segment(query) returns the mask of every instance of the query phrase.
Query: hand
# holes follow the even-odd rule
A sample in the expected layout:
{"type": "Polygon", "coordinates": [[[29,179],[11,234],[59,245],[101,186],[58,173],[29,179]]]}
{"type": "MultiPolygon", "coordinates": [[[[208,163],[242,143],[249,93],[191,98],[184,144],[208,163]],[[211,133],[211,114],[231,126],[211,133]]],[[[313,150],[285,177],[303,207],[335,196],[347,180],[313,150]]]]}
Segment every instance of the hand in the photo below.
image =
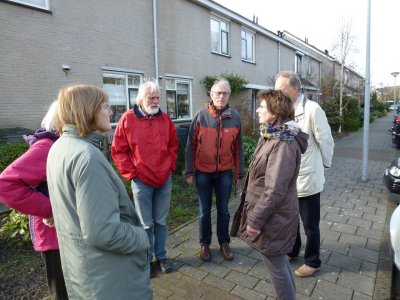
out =
{"type": "Polygon", "coordinates": [[[55,226],[53,217],[49,217],[51,218],[46,218],[42,219],[43,223],[47,226],[49,227],[53,227],[55,226]]]}
{"type": "Polygon", "coordinates": [[[195,179],[194,180],[194,176],[192,175],[188,176],[187,175],[186,179],[185,179],[187,184],[193,184],[195,179]]]}
{"type": "Polygon", "coordinates": [[[249,225],[247,225],[246,228],[246,232],[249,237],[255,237],[259,235],[261,231],[259,229],[255,229],[249,225]]]}

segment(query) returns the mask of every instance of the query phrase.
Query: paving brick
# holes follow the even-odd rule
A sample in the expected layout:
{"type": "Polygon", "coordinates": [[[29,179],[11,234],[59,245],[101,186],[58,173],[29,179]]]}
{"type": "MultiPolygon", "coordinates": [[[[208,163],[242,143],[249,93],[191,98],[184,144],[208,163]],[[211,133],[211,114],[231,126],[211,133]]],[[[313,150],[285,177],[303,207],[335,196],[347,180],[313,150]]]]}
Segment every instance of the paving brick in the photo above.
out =
{"type": "Polygon", "coordinates": [[[358,236],[362,236],[370,239],[374,239],[378,241],[380,241],[382,236],[382,231],[378,231],[370,229],[367,229],[359,227],[357,230],[356,235],[358,236]]]}
{"type": "Polygon", "coordinates": [[[232,261],[225,261],[221,264],[225,267],[243,273],[248,273],[253,266],[257,263],[257,260],[238,254],[236,254],[234,260],[232,261]]]}
{"type": "Polygon", "coordinates": [[[246,287],[250,289],[253,289],[258,282],[259,280],[258,278],[232,270],[232,271],[228,273],[226,277],[224,279],[232,282],[237,284],[238,285],[246,287]]]}
{"type": "Polygon", "coordinates": [[[233,289],[236,285],[235,283],[225,280],[211,274],[208,275],[208,276],[203,279],[203,282],[213,286],[224,290],[228,292],[232,291],[233,289]]]}
{"type": "Polygon", "coordinates": [[[365,247],[367,243],[367,238],[363,237],[356,236],[344,233],[342,233],[339,239],[339,242],[343,243],[348,244],[356,245],[361,247],[365,247]]]}
{"type": "Polygon", "coordinates": [[[353,290],[348,288],[342,287],[338,287],[338,285],[326,281],[320,280],[317,283],[315,288],[312,294],[312,298],[314,299],[335,300],[339,300],[337,299],[344,300],[352,300],[353,290]]]}
{"type": "Polygon", "coordinates": [[[357,228],[357,226],[346,224],[338,223],[336,222],[332,225],[331,230],[334,231],[341,232],[350,234],[354,234],[356,232],[357,228]]]}
{"type": "Polygon", "coordinates": [[[325,217],[324,216],[324,220],[331,221],[335,223],[339,223],[346,224],[348,220],[349,217],[346,216],[341,214],[327,213],[325,217]]]}
{"type": "Polygon", "coordinates": [[[205,272],[212,274],[220,278],[223,278],[229,273],[230,269],[220,265],[213,262],[207,262],[209,263],[205,263],[199,266],[199,269],[204,271],[205,272]]]}
{"type": "Polygon", "coordinates": [[[328,250],[332,252],[342,253],[343,254],[347,254],[350,247],[349,245],[341,242],[336,242],[329,240],[324,240],[321,245],[321,248],[328,250]]]}
{"type": "Polygon", "coordinates": [[[368,276],[369,277],[376,278],[378,269],[378,264],[366,261],[363,260],[361,264],[360,273],[362,275],[368,276]]]}
{"type": "Polygon", "coordinates": [[[338,282],[339,285],[361,292],[367,295],[372,296],[374,291],[375,280],[376,279],[365,276],[356,273],[342,272],[339,277],[338,282]]]}
{"type": "Polygon", "coordinates": [[[348,255],[354,257],[362,258],[364,260],[375,263],[378,263],[379,259],[379,254],[381,254],[377,251],[372,250],[364,248],[365,247],[360,247],[353,245],[352,245],[349,251],[348,255]]]}
{"type": "Polygon", "coordinates": [[[347,224],[352,225],[359,227],[362,227],[366,229],[371,229],[372,223],[372,221],[364,220],[359,218],[351,217],[350,217],[347,223],[347,224]]]}
{"type": "Polygon", "coordinates": [[[357,258],[350,257],[339,253],[332,253],[328,261],[328,264],[333,266],[353,272],[359,272],[361,264],[361,259],[357,258]]]}
{"type": "Polygon", "coordinates": [[[266,295],[263,294],[240,286],[237,286],[232,290],[232,294],[242,297],[243,299],[254,300],[262,300],[266,299],[266,295]]]}

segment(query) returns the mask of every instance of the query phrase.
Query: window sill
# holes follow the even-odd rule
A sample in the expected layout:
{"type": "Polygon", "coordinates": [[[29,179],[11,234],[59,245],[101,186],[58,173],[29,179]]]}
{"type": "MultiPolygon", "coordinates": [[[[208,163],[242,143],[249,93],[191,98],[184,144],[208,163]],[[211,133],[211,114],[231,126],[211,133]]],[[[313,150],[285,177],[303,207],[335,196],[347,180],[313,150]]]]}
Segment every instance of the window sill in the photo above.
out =
{"type": "Polygon", "coordinates": [[[255,61],[252,61],[241,59],[242,62],[251,64],[256,65],[255,61]]]}
{"type": "Polygon", "coordinates": [[[6,0],[0,0],[0,2],[4,2],[10,4],[22,7],[28,8],[39,11],[47,13],[52,13],[50,9],[40,7],[31,5],[18,2],[6,0]]]}
{"type": "Polygon", "coordinates": [[[229,55],[216,52],[211,51],[211,53],[217,55],[229,58],[231,58],[231,56],[229,55]]]}

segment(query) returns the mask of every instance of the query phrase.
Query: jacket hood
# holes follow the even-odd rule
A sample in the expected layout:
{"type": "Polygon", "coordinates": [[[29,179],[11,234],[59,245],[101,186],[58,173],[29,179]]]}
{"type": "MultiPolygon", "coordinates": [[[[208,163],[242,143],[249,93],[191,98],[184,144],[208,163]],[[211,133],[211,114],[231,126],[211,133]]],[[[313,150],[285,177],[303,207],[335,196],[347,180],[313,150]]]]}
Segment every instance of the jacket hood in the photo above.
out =
{"type": "Polygon", "coordinates": [[[295,138],[298,143],[299,144],[301,153],[304,154],[306,151],[308,146],[308,142],[307,141],[309,137],[309,135],[301,131],[295,137],[295,138]]]}

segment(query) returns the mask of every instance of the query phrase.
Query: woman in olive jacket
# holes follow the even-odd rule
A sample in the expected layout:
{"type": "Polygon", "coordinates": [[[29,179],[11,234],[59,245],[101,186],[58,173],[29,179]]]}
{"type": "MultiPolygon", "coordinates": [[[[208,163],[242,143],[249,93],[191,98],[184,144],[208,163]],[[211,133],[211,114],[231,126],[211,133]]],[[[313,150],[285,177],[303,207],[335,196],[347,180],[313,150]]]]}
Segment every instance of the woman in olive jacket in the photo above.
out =
{"type": "Polygon", "coordinates": [[[138,216],[122,182],[99,148],[99,144],[105,137],[101,134],[111,129],[110,122],[111,110],[108,104],[108,95],[96,86],[80,84],[67,87],[61,90],[58,97],[59,105],[56,124],[62,134],[52,147],[49,153],[47,163],[47,178],[53,212],[59,243],[62,266],[69,299],[94,299],[115,300],[136,299],[147,300],[152,299],[152,290],[149,277],[150,270],[147,261],[147,252],[149,244],[146,232],[142,227],[138,216]]]}
{"type": "Polygon", "coordinates": [[[292,120],[294,116],[293,103],[279,91],[269,90],[259,92],[257,97],[261,101],[260,106],[257,110],[261,127],[261,135],[250,166],[242,200],[233,220],[231,235],[239,237],[262,254],[263,260],[271,275],[277,298],[287,300],[296,299],[295,283],[290,265],[286,255],[292,248],[295,242],[299,218],[299,213],[296,184],[302,153],[306,151],[308,135],[302,132],[299,126],[292,120]]]}

